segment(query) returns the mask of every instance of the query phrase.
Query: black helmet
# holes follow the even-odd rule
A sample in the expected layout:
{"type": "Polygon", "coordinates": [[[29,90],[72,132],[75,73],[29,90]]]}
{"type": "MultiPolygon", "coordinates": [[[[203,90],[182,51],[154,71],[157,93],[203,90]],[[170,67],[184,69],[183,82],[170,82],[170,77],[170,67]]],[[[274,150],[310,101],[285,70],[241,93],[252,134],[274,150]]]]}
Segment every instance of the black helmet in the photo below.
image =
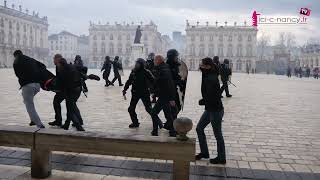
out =
{"type": "Polygon", "coordinates": [[[81,58],[81,56],[80,55],[76,55],[75,58],[75,60],[80,60],[81,58]]]}
{"type": "Polygon", "coordinates": [[[137,63],[142,64],[140,65],[144,66],[146,62],[144,59],[140,58],[138,58],[136,62],[137,63]]]}
{"type": "Polygon", "coordinates": [[[107,56],[106,55],[105,60],[110,60],[110,58],[111,57],[107,56]]]}
{"type": "Polygon", "coordinates": [[[224,64],[229,64],[229,60],[228,59],[224,59],[224,64]]]}
{"type": "Polygon", "coordinates": [[[119,56],[115,56],[114,60],[119,60],[119,56]]]}
{"type": "Polygon", "coordinates": [[[177,50],[175,49],[171,49],[167,51],[167,58],[169,59],[174,58],[179,56],[179,54],[177,50]]]}

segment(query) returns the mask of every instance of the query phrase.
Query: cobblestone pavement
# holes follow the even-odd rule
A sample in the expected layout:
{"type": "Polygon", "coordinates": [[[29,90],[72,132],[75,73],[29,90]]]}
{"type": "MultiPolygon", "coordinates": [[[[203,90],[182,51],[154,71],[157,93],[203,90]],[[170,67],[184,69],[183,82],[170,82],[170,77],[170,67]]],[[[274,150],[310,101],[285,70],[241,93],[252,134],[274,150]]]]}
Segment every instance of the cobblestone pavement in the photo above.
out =
{"type": "MultiPolygon", "coordinates": [[[[271,170],[291,172],[320,173],[320,88],[320,81],[312,79],[302,79],[271,75],[251,75],[235,73],[232,80],[238,87],[229,86],[234,97],[228,99],[224,97],[225,115],[223,125],[228,161],[225,167],[232,168],[242,168],[260,170],[271,170]]],[[[90,131],[99,131],[106,132],[115,131],[120,133],[139,134],[149,135],[151,130],[151,118],[144,110],[142,103],[139,103],[137,111],[141,124],[140,129],[131,129],[127,128],[130,121],[127,111],[129,100],[125,101],[121,94],[122,88],[116,86],[105,88],[103,82],[87,81],[89,89],[88,98],[81,97],[78,104],[85,122],[85,130],[90,131]]],[[[0,124],[9,125],[27,125],[29,120],[19,92],[17,80],[12,69],[0,69],[0,76],[0,124]]],[[[199,72],[190,72],[184,110],[180,115],[191,118],[196,126],[204,107],[198,106],[198,101],[201,97],[200,92],[201,77],[199,72]]],[[[52,103],[54,93],[41,91],[36,98],[36,106],[43,122],[47,123],[54,120],[54,114],[52,103]]],[[[210,126],[206,129],[212,158],[216,153],[215,140],[210,126]]],[[[206,166],[212,166],[206,161],[197,161],[195,165],[206,166]]],[[[190,133],[190,137],[196,137],[195,127],[190,133]]],[[[168,136],[167,132],[161,131],[160,136],[168,136]]],[[[129,71],[126,71],[123,80],[127,78],[129,71]]],[[[92,70],[91,72],[98,73],[98,71],[92,70]]],[[[197,152],[200,149],[197,144],[197,152]]],[[[128,100],[130,95],[128,92],[128,100]]]]}

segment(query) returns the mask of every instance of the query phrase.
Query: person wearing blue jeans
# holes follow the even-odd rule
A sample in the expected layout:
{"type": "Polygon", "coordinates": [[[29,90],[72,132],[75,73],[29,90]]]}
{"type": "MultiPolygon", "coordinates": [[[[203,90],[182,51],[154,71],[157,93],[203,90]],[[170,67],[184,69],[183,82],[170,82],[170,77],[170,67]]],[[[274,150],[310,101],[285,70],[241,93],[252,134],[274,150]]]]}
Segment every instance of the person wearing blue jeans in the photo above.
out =
{"type": "Polygon", "coordinates": [[[200,160],[203,158],[209,158],[209,152],[206,137],[204,130],[207,126],[211,123],[217,143],[217,148],[218,154],[216,158],[210,159],[210,163],[215,164],[225,164],[226,162],[225,147],[224,140],[222,132],[222,119],[224,114],[224,110],[221,98],[220,84],[218,79],[219,69],[213,62],[212,58],[204,58],[201,63],[200,69],[202,72],[202,83],[201,88],[202,98],[199,102],[199,105],[205,105],[205,110],[200,119],[197,125],[196,130],[198,136],[200,148],[200,153],[195,156],[196,160],[200,160]]]}

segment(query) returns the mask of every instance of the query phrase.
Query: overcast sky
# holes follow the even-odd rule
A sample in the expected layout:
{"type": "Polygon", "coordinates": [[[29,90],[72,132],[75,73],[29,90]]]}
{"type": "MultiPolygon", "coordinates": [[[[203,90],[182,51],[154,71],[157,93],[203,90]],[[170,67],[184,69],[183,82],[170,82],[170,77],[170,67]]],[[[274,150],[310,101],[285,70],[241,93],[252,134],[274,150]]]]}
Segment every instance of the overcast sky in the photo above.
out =
{"type": "Polygon", "coordinates": [[[231,26],[235,20],[242,25],[245,19],[251,26],[251,13],[255,10],[263,15],[270,16],[299,16],[299,8],[306,7],[312,10],[311,14],[308,18],[307,24],[303,25],[265,25],[258,27],[259,31],[258,37],[263,33],[271,36],[272,40],[276,42],[279,32],[290,32],[294,33],[299,44],[303,44],[310,38],[320,39],[320,0],[225,0],[221,1],[215,0],[122,0],[27,0],[7,0],[9,5],[14,4],[21,4],[24,9],[28,8],[29,12],[36,11],[42,16],[48,16],[49,24],[49,33],[55,33],[62,30],[66,30],[78,35],[83,34],[88,34],[89,21],[105,23],[108,22],[113,23],[117,21],[119,23],[125,21],[130,23],[133,22],[138,23],[142,21],[148,24],[151,20],[158,25],[158,30],[163,34],[171,35],[172,31],[184,31],[187,19],[194,24],[198,21],[203,25],[207,20],[212,25],[216,21],[221,22],[221,26],[227,20],[231,26]]]}

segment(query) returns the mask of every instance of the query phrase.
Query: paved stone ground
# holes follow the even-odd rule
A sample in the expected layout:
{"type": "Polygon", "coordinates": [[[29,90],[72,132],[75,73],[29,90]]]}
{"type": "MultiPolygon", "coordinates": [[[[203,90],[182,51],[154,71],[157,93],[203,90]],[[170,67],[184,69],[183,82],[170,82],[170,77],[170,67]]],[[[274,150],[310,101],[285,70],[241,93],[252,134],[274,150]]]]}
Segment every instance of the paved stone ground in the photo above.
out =
{"type": "MultiPolygon", "coordinates": [[[[235,168],[242,168],[260,170],[270,170],[313,173],[320,173],[320,121],[320,81],[312,79],[301,79],[270,75],[260,75],[234,74],[233,81],[237,86],[237,88],[231,86],[231,93],[235,96],[229,99],[224,98],[225,114],[223,127],[226,145],[228,162],[224,167],[235,168]]],[[[115,131],[121,133],[144,134],[149,136],[151,128],[151,120],[144,110],[141,102],[137,111],[142,124],[140,128],[134,130],[126,128],[130,121],[127,111],[129,100],[125,101],[121,94],[122,88],[116,87],[105,88],[103,82],[88,81],[89,90],[88,99],[83,96],[79,99],[79,106],[85,122],[85,129],[89,131],[115,131]]],[[[29,120],[23,104],[16,78],[12,69],[0,69],[0,80],[0,124],[15,125],[27,124],[29,120]]],[[[190,72],[185,107],[181,115],[192,118],[195,126],[204,108],[197,105],[201,96],[200,91],[201,77],[199,72],[190,72]]],[[[52,105],[53,93],[42,91],[36,98],[36,106],[44,123],[54,120],[54,113],[52,105]]],[[[206,130],[208,137],[209,147],[214,158],[216,146],[212,130],[209,126],[206,130]]],[[[206,161],[197,161],[195,165],[212,166],[206,161]]],[[[193,129],[189,136],[196,137],[195,129],[193,129]]],[[[167,136],[167,132],[161,131],[160,136],[167,136]]],[[[125,71],[124,81],[128,75],[129,71],[125,71]]],[[[98,71],[92,70],[91,72],[98,73],[98,71]]]]}

